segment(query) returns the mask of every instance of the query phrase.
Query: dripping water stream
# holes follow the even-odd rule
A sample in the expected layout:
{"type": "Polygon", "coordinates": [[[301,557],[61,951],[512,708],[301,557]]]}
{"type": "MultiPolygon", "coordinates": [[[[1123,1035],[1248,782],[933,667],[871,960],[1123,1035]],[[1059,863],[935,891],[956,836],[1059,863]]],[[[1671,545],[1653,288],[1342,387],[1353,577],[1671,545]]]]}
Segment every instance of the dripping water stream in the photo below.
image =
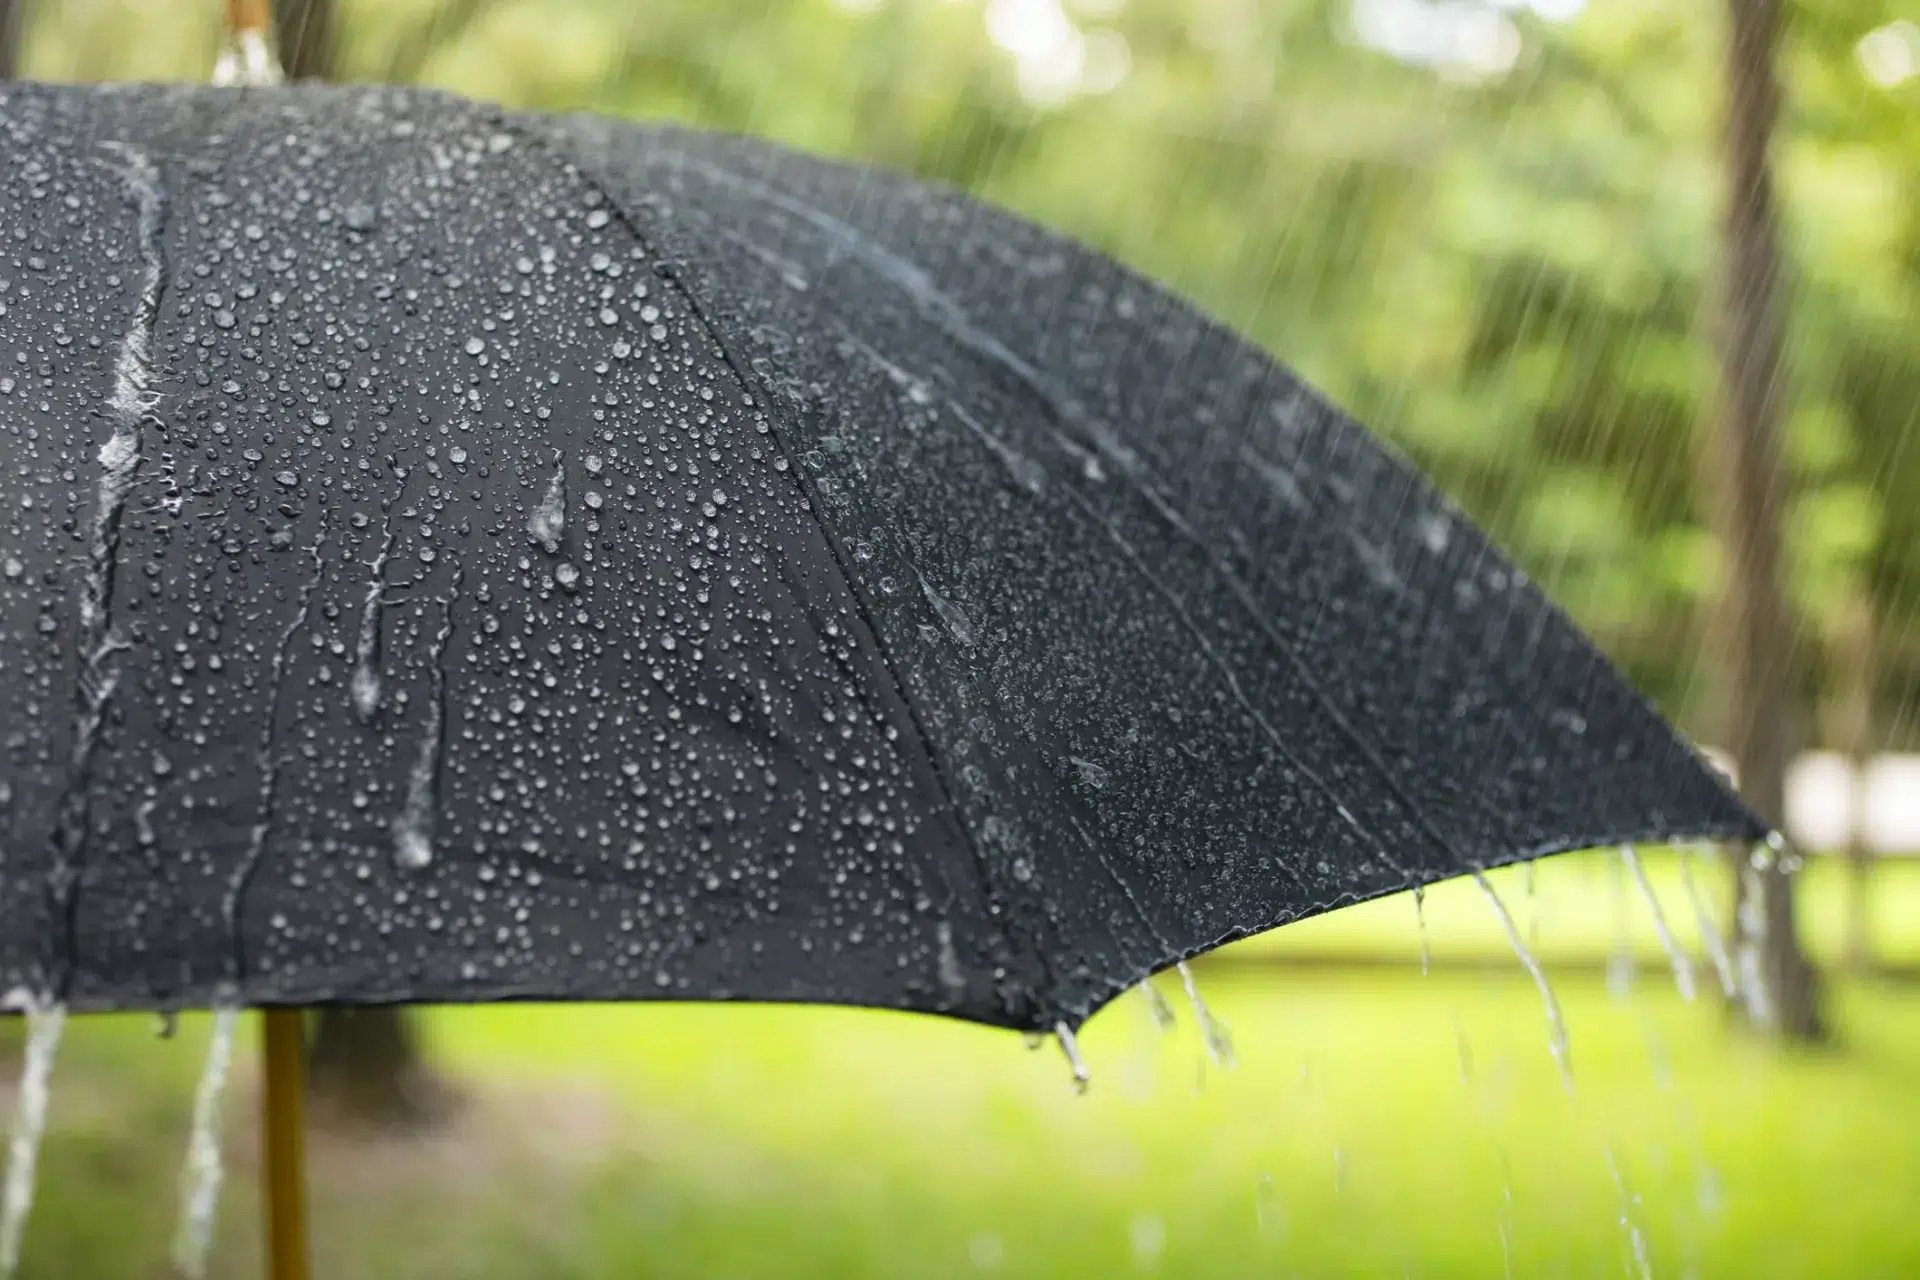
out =
{"type": "Polygon", "coordinates": [[[1678,851],[1680,874],[1694,914],[1698,933],[1715,969],[1725,997],[1732,998],[1738,990],[1738,980],[1725,943],[1723,932],[1714,918],[1696,882],[1692,869],[1692,852],[1683,846],[1678,851]]]}
{"type": "Polygon", "coordinates": [[[1659,942],[1670,963],[1676,988],[1684,1000],[1693,1001],[1697,993],[1694,969],[1691,959],[1678,944],[1668,924],[1662,906],[1639,858],[1632,846],[1621,846],[1620,857],[1635,882],[1647,908],[1659,942]]]}
{"type": "Polygon", "coordinates": [[[36,1165],[47,1118],[51,1072],[66,1020],[66,1011],[63,1005],[35,1000],[27,1002],[28,1039],[12,1127],[4,1189],[0,1193],[0,1278],[13,1276],[18,1266],[24,1229],[34,1198],[36,1165]]]}
{"type": "Polygon", "coordinates": [[[196,1092],[187,1153],[181,1177],[181,1197],[178,1222],[172,1248],[172,1260],[177,1271],[188,1280],[200,1280],[206,1273],[223,1171],[220,1140],[223,1096],[229,1071],[239,1008],[227,1003],[215,1010],[213,1028],[196,1092]]]}
{"type": "Polygon", "coordinates": [[[1473,878],[1494,911],[1512,948],[1533,981],[1542,999],[1549,1027],[1549,1047],[1567,1090],[1570,1094],[1574,1088],[1568,1038],[1562,1013],[1556,996],[1539,961],[1520,935],[1510,912],[1494,887],[1482,871],[1474,870],[1473,878]]]}
{"type": "Polygon", "coordinates": [[[1231,1069],[1237,1064],[1230,1031],[1226,1024],[1213,1014],[1200,993],[1189,965],[1183,961],[1176,965],[1185,993],[1202,1035],[1209,1056],[1216,1066],[1226,1069],[1231,1069]]]}

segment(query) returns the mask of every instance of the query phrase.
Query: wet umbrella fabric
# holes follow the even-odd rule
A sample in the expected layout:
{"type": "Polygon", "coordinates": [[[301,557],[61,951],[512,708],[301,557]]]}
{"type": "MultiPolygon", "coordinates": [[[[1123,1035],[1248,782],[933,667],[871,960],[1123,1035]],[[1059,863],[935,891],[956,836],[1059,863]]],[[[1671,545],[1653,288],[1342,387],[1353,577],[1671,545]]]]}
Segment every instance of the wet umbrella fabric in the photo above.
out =
{"type": "Polygon", "coordinates": [[[1072,1024],[1154,970],[1228,939],[1376,895],[1557,850],[1673,835],[1756,838],[1765,830],[1552,605],[1409,467],[1253,347],[1102,256],[958,195],[900,178],[683,130],[511,115],[443,96],[394,90],[7,89],[0,90],[0,563],[0,986],[52,993],[77,1008],[408,1000],[726,998],[882,1005],[1029,1029],[1072,1024]]]}

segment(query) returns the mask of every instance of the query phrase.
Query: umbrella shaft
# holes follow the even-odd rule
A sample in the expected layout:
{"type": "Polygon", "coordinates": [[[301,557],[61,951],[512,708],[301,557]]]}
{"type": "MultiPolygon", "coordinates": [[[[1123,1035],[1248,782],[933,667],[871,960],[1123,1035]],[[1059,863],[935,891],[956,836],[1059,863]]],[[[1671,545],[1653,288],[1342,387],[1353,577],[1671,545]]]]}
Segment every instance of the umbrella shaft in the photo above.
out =
{"type": "Polygon", "coordinates": [[[302,1067],[304,1048],[302,1013],[296,1008],[262,1010],[263,1058],[262,1118],[263,1134],[263,1191],[267,1220],[267,1274],[271,1280],[309,1280],[303,1168],[302,1067]]]}
{"type": "Polygon", "coordinates": [[[236,34],[243,31],[265,32],[270,24],[271,0],[227,0],[227,19],[229,31],[236,34]]]}

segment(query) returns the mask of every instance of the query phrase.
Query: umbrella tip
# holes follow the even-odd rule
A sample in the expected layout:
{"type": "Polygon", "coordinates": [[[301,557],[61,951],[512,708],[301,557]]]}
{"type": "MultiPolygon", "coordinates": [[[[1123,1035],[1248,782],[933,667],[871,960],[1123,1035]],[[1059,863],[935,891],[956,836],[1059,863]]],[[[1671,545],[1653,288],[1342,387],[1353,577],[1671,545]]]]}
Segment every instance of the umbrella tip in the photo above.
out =
{"type": "Polygon", "coordinates": [[[1075,1092],[1079,1094],[1085,1094],[1090,1084],[1090,1070],[1081,1056],[1073,1030],[1063,1020],[1054,1024],[1054,1034],[1070,1066],[1075,1092]]]}

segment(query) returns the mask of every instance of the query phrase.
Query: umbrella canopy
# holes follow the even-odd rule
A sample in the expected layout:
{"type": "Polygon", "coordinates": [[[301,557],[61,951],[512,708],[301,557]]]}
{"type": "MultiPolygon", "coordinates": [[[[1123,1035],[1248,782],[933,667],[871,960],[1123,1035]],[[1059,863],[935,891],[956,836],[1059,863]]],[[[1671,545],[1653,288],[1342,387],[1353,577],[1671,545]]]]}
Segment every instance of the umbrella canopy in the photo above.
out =
{"type": "Polygon", "coordinates": [[[0,981],[80,1008],[502,999],[743,999],[884,1005],[1027,1029],[1076,1025],[1121,989],[1208,946],[1347,903],[1554,851],[1665,836],[1759,838],[1766,830],[1555,607],[1410,467],[1254,347],[1101,255],[952,192],[747,141],[668,129],[514,115],[419,91],[8,87],[0,91],[0,730],[0,981]]]}

